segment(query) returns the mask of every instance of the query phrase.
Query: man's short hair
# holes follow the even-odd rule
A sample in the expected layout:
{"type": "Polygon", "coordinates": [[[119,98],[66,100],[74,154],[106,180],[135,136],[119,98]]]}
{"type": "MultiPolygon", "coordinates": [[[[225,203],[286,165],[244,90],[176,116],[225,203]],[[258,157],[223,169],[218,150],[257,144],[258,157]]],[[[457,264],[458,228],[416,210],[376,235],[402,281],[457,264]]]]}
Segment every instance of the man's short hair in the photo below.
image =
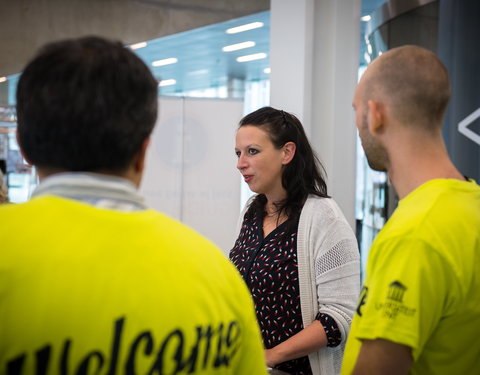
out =
{"type": "Polygon", "coordinates": [[[20,78],[17,91],[18,138],[22,151],[29,162],[38,167],[49,168],[71,171],[101,171],[122,172],[127,169],[146,138],[151,134],[156,120],[157,110],[158,82],[143,61],[121,43],[97,37],[85,37],[51,43],[42,48],[25,69],[20,78]]]}
{"type": "Polygon", "coordinates": [[[450,86],[448,72],[440,60],[433,52],[421,47],[410,45],[406,45],[388,51],[379,57],[372,72],[368,77],[368,91],[366,99],[371,98],[375,100],[386,101],[391,105],[392,112],[397,119],[407,125],[416,125],[420,124],[426,129],[434,129],[440,126],[450,98],[450,86]]]}

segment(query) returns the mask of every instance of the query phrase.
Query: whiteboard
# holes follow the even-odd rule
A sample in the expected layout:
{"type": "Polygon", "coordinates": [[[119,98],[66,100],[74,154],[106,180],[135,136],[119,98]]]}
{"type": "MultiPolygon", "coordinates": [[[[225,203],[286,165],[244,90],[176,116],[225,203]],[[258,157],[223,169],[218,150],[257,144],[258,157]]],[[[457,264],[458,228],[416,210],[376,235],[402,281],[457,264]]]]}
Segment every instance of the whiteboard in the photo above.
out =
{"type": "Polygon", "coordinates": [[[146,165],[140,191],[145,198],[147,205],[176,219],[190,226],[211,240],[227,254],[232,247],[240,208],[240,190],[239,173],[236,168],[236,157],[234,151],[234,139],[238,123],[243,113],[243,101],[237,100],[164,97],[159,99],[159,116],[152,136],[146,159],[146,165]]]}

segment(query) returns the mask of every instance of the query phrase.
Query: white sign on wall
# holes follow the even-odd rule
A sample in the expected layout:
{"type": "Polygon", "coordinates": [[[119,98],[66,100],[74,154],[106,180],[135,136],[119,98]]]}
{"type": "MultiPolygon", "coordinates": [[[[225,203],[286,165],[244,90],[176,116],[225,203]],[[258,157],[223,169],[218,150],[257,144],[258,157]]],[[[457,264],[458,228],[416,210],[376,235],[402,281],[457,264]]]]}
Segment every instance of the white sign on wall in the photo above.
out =
{"type": "Polygon", "coordinates": [[[227,254],[233,245],[240,204],[240,187],[234,149],[235,133],[243,112],[243,102],[238,100],[179,98],[160,98],[159,105],[159,118],[155,127],[147,155],[145,172],[140,191],[149,206],[174,218],[190,226],[211,240],[227,254]]]}
{"type": "Polygon", "coordinates": [[[479,108],[473,112],[464,119],[458,124],[458,131],[465,136],[479,145],[480,145],[480,134],[475,133],[475,132],[468,128],[468,126],[478,119],[479,117],[480,119],[480,108],[479,108]]]}

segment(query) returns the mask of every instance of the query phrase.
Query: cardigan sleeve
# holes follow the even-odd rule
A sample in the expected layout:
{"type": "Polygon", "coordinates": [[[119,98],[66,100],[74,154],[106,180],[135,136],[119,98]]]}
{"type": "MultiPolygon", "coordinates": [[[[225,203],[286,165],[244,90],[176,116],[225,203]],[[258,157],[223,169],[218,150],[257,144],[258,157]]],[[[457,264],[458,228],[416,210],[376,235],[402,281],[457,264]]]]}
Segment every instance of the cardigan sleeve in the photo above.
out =
{"type": "Polygon", "coordinates": [[[348,224],[343,222],[333,222],[328,229],[328,233],[321,244],[318,244],[319,248],[314,261],[315,283],[317,291],[318,304],[320,313],[328,314],[335,320],[340,330],[343,341],[346,340],[354,314],[360,290],[360,275],[359,252],[356,240],[348,224]]]}
{"type": "Polygon", "coordinates": [[[337,324],[344,343],[348,335],[360,290],[360,257],[356,238],[350,226],[334,201],[328,198],[319,199],[310,199],[310,204],[304,207],[306,211],[302,226],[299,230],[303,235],[302,253],[305,258],[305,271],[313,275],[305,280],[312,282],[313,304],[311,314],[311,320],[319,313],[326,314],[333,318],[337,324]]]}

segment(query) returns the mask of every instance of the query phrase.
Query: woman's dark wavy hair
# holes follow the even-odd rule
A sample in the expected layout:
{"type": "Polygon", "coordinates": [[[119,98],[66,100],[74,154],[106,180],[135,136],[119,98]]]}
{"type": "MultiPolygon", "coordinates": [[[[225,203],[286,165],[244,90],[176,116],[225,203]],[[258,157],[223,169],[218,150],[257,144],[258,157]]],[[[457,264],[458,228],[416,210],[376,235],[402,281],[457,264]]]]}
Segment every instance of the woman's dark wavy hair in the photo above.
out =
{"type": "MultiPolygon", "coordinates": [[[[288,194],[283,202],[276,202],[278,210],[286,214],[289,219],[298,219],[304,203],[309,194],[328,198],[327,187],[324,177],[325,171],[312,148],[305,133],[302,124],[295,115],[270,107],[264,107],[245,116],[239,123],[239,128],[243,126],[257,126],[267,133],[275,148],[280,149],[288,142],[293,142],[296,146],[295,154],[290,163],[284,166],[282,177],[282,185],[288,194]]],[[[253,201],[246,214],[250,216],[257,213],[263,216],[267,199],[264,194],[259,194],[253,201]]]]}

